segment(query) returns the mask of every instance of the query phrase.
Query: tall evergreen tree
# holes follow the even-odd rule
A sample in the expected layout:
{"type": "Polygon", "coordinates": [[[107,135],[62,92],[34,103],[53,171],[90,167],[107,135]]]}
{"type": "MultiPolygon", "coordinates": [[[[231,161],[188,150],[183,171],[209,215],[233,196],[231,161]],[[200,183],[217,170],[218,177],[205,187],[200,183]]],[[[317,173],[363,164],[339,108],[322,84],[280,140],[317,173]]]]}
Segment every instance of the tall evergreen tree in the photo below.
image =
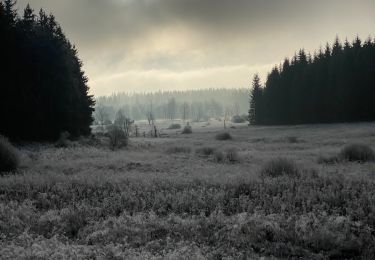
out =
{"type": "MultiPolygon", "coordinates": [[[[375,41],[369,38],[363,43],[358,36],[351,44],[346,40],[343,46],[337,36],[331,47],[328,43],[323,51],[321,47],[312,59],[302,50],[292,58],[290,63],[287,58],[281,68],[274,68],[269,75],[262,91],[262,108],[260,112],[256,110],[252,118],[259,118],[252,123],[263,124],[289,124],[312,123],[342,122],[365,121],[375,120],[375,108],[374,104],[375,90],[375,41]]],[[[254,103],[250,103],[250,107],[254,107],[254,103]]]]}
{"type": "Polygon", "coordinates": [[[61,132],[66,131],[70,132],[72,136],[85,135],[90,133],[90,127],[94,102],[87,85],[87,79],[82,69],[82,63],[79,59],[77,51],[71,44],[56,21],[53,15],[47,16],[42,9],[37,17],[29,5],[25,8],[23,16],[19,17],[14,9],[14,1],[7,0],[0,7],[0,32],[1,38],[0,61],[5,69],[1,71],[1,86],[0,107],[1,111],[8,111],[2,119],[0,126],[0,133],[18,140],[52,140],[57,138],[61,132]]]}
{"type": "Polygon", "coordinates": [[[261,109],[262,103],[262,89],[259,76],[258,74],[255,74],[253,78],[252,87],[252,89],[250,95],[250,100],[249,119],[249,123],[252,124],[256,124],[261,123],[261,119],[262,113],[261,109]]]}

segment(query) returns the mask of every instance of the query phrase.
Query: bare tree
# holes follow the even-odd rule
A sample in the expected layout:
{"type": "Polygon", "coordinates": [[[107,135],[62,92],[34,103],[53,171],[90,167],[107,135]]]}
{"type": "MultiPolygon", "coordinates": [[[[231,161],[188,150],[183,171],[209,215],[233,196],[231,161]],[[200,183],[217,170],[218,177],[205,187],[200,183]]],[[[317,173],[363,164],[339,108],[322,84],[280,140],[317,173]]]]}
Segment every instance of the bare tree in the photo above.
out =
{"type": "Polygon", "coordinates": [[[184,102],[182,106],[182,117],[183,121],[186,121],[188,119],[189,113],[189,104],[186,102],[184,102]]]}
{"type": "Polygon", "coordinates": [[[115,125],[116,125],[122,130],[123,130],[126,136],[129,137],[130,135],[131,128],[134,123],[134,121],[127,117],[122,109],[119,109],[116,114],[115,125]]]}
{"type": "Polygon", "coordinates": [[[95,110],[94,116],[97,121],[101,127],[101,131],[104,131],[104,125],[109,119],[109,114],[105,106],[100,105],[96,107],[95,110]]]}
{"type": "Polygon", "coordinates": [[[168,112],[168,116],[170,120],[174,120],[176,115],[176,103],[175,98],[171,98],[168,102],[167,107],[168,112]]]}
{"type": "Polygon", "coordinates": [[[230,107],[226,107],[224,113],[224,118],[223,122],[224,124],[224,128],[225,130],[227,126],[226,125],[227,122],[233,114],[233,112],[231,108],[230,107]]]}

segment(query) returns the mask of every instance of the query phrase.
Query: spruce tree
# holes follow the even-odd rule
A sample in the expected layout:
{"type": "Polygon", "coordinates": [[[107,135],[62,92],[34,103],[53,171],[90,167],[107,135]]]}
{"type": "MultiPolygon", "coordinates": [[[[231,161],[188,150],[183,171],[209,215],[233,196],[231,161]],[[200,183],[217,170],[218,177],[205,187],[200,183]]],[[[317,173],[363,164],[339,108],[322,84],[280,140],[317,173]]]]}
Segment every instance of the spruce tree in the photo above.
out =
{"type": "Polygon", "coordinates": [[[32,141],[45,140],[54,140],[63,132],[67,131],[73,136],[86,135],[90,133],[90,127],[94,102],[87,85],[87,78],[82,69],[82,63],[78,57],[78,52],[65,36],[61,28],[53,15],[48,15],[42,10],[36,15],[28,4],[22,17],[17,16],[14,7],[14,2],[9,0],[0,5],[0,32],[1,38],[0,61],[5,69],[1,71],[1,86],[0,107],[1,111],[7,111],[0,126],[0,133],[16,140],[28,140],[32,141]]]}
{"type": "Polygon", "coordinates": [[[249,119],[249,123],[253,125],[261,123],[261,117],[262,113],[261,109],[262,95],[262,89],[259,76],[258,74],[255,74],[253,78],[252,87],[252,89],[250,95],[250,100],[249,119]]]}

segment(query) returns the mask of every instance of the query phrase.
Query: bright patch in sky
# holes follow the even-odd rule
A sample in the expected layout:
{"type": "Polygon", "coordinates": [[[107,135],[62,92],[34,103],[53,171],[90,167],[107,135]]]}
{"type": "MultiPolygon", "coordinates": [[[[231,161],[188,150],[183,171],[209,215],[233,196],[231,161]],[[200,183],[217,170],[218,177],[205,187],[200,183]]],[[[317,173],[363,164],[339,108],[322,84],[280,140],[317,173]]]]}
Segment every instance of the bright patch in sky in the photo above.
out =
{"type": "MultiPolygon", "coordinates": [[[[221,87],[235,88],[242,87],[249,87],[254,73],[260,73],[263,81],[272,66],[279,64],[283,58],[291,56],[302,47],[312,52],[328,41],[332,42],[336,35],[351,40],[357,35],[363,38],[374,34],[375,22],[375,1],[371,0],[354,1],[348,0],[318,0],[314,1],[288,0],[279,1],[269,0],[139,0],[78,0],[33,0],[30,5],[36,10],[42,7],[47,11],[54,14],[71,41],[76,44],[80,56],[84,63],[92,93],[96,95],[110,94],[118,91],[133,92],[221,87]]],[[[18,0],[18,5],[21,10],[30,1],[18,0]]]]}

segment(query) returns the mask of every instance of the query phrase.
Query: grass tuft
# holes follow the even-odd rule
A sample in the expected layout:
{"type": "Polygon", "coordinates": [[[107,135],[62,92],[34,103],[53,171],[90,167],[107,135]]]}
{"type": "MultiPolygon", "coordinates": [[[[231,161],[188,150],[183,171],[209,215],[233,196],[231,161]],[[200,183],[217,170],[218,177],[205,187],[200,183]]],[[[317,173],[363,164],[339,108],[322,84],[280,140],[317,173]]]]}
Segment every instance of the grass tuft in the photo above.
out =
{"type": "Polygon", "coordinates": [[[286,176],[297,177],[301,174],[297,166],[294,161],[291,160],[286,158],[274,158],[267,162],[264,166],[261,171],[262,176],[273,177],[286,176]]]}
{"type": "Polygon", "coordinates": [[[373,149],[369,146],[364,144],[351,144],[346,146],[341,150],[341,151],[339,155],[342,159],[349,161],[363,162],[374,161],[375,159],[375,153],[373,149]]]}
{"type": "Polygon", "coordinates": [[[231,137],[230,133],[226,132],[221,132],[223,133],[218,133],[215,137],[216,140],[222,140],[220,141],[226,140],[230,140],[232,139],[232,135],[231,137]]]}
{"type": "Polygon", "coordinates": [[[172,124],[167,128],[171,130],[174,129],[181,129],[181,124],[172,124]]]}
{"type": "Polygon", "coordinates": [[[204,156],[208,156],[213,155],[216,149],[212,147],[199,147],[201,148],[197,148],[195,151],[196,154],[204,156]]]}

